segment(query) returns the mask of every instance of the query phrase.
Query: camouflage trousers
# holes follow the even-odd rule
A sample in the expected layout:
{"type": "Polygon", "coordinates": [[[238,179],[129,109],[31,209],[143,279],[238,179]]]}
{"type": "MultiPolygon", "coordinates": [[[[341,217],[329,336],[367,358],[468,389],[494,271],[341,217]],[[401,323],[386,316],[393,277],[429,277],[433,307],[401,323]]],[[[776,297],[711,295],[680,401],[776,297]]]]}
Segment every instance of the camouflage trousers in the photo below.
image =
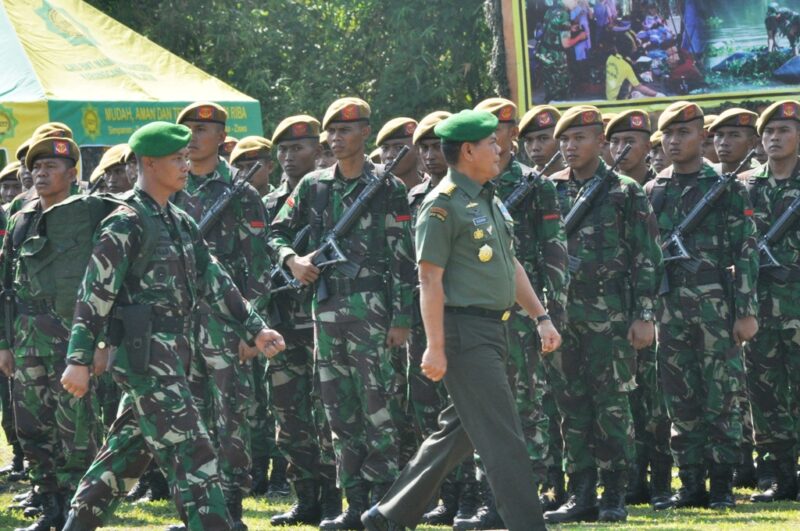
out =
{"type": "Polygon", "coordinates": [[[392,363],[392,350],[385,345],[388,329],[387,321],[315,322],[315,344],[321,396],[331,430],[336,458],[338,483],[341,488],[350,488],[363,481],[378,483],[393,482],[397,476],[399,455],[397,430],[394,423],[396,412],[396,380],[392,363]]]}
{"type": "Polygon", "coordinates": [[[287,345],[287,349],[268,361],[267,374],[271,406],[277,426],[276,435],[277,446],[288,462],[287,477],[292,483],[300,480],[321,479],[336,481],[335,459],[329,426],[318,393],[317,376],[314,369],[313,346],[313,330],[282,331],[287,345]]]}
{"type": "Polygon", "coordinates": [[[393,409],[393,422],[397,430],[398,460],[398,466],[401,470],[409,460],[414,456],[421,440],[418,435],[414,413],[411,407],[409,395],[409,366],[407,343],[405,348],[395,348],[391,349],[392,364],[395,380],[394,384],[395,396],[392,401],[393,409]]]}
{"type": "Polygon", "coordinates": [[[634,427],[636,457],[638,461],[651,462],[658,461],[663,462],[672,460],[669,446],[670,432],[670,423],[663,397],[658,381],[656,358],[656,347],[655,345],[637,351],[637,388],[630,393],[629,398],[634,427]]]}
{"type": "Polygon", "coordinates": [[[408,398],[408,404],[413,416],[417,439],[419,443],[432,433],[438,430],[438,417],[440,413],[448,404],[448,397],[446,389],[442,382],[434,382],[423,375],[420,366],[424,352],[427,347],[427,340],[423,324],[411,327],[407,352],[408,359],[407,366],[408,398]]]}
{"type": "Polygon", "coordinates": [[[247,420],[247,413],[254,396],[252,369],[252,362],[240,363],[238,355],[239,336],[231,329],[203,311],[198,319],[197,338],[199,355],[193,357],[189,380],[190,388],[216,448],[219,460],[219,474],[223,490],[227,497],[239,491],[249,493],[251,486],[250,426],[247,420]]]}
{"type": "Polygon", "coordinates": [[[562,419],[561,430],[563,435],[568,474],[596,467],[608,470],[626,470],[634,455],[633,427],[628,394],[635,388],[636,354],[626,338],[628,324],[623,322],[586,322],[570,321],[562,331],[563,342],[560,349],[543,357],[552,393],[562,419]]]}
{"type": "Polygon", "coordinates": [[[103,425],[107,430],[116,419],[121,397],[121,391],[109,371],[107,371],[97,378],[96,393],[100,416],[103,425]]]}
{"type": "Polygon", "coordinates": [[[264,458],[278,457],[282,455],[276,444],[276,420],[272,412],[271,400],[266,373],[268,363],[260,356],[252,359],[253,399],[249,401],[247,411],[247,419],[250,429],[250,447],[252,460],[264,458]]]}
{"type": "Polygon", "coordinates": [[[60,342],[55,351],[39,356],[34,348],[15,349],[15,369],[13,387],[14,414],[18,439],[29,465],[29,476],[32,484],[39,492],[71,492],[96,454],[98,445],[95,415],[94,393],[92,389],[82,398],[76,398],[62,388],[60,378],[66,366],[65,350],[67,345],[60,342]]]}
{"type": "Polygon", "coordinates": [[[756,447],[764,460],[770,460],[796,458],[797,452],[798,422],[797,409],[800,404],[800,329],[794,328],[778,329],[762,328],[748,345],[746,355],[748,384],[752,408],[756,447]]]}
{"type": "Polygon", "coordinates": [[[658,344],[657,355],[660,379],[672,427],[671,446],[674,459],[678,466],[700,465],[709,462],[734,465],[740,463],[740,446],[742,438],[742,422],[737,398],[743,369],[740,349],[733,343],[728,320],[719,318],[706,318],[681,321],[662,318],[658,331],[658,344]]]}

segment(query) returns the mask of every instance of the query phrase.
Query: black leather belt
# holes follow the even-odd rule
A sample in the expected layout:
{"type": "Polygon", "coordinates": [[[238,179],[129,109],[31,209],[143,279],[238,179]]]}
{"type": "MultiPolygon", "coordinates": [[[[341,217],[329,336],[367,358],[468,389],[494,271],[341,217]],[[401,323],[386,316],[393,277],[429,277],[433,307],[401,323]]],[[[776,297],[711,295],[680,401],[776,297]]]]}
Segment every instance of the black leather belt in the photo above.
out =
{"type": "Polygon", "coordinates": [[[155,316],[152,323],[152,333],[179,334],[188,334],[191,321],[188,317],[182,316],[173,317],[155,316]]]}
{"type": "Polygon", "coordinates": [[[354,293],[365,292],[379,292],[385,289],[386,283],[383,277],[375,276],[352,279],[342,278],[330,278],[326,279],[329,295],[347,296],[354,293]]]}
{"type": "Polygon", "coordinates": [[[476,307],[469,306],[467,307],[445,306],[444,311],[446,313],[458,315],[467,315],[502,321],[507,321],[511,315],[511,310],[492,310],[476,307]]]}
{"type": "Polygon", "coordinates": [[[729,279],[718,270],[712,269],[703,270],[693,273],[686,271],[676,267],[675,270],[669,273],[670,283],[685,286],[698,286],[714,284],[721,284],[729,279]]]}

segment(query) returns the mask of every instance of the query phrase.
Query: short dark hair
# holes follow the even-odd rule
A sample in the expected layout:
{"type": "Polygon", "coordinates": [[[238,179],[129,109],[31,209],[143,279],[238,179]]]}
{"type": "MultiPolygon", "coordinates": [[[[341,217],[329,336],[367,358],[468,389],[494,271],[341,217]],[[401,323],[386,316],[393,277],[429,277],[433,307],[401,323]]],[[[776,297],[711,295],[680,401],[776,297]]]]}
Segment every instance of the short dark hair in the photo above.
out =
{"type": "Polygon", "coordinates": [[[460,156],[461,148],[464,142],[444,141],[444,139],[441,143],[441,150],[447,163],[452,166],[455,166],[458,162],[460,156]]]}

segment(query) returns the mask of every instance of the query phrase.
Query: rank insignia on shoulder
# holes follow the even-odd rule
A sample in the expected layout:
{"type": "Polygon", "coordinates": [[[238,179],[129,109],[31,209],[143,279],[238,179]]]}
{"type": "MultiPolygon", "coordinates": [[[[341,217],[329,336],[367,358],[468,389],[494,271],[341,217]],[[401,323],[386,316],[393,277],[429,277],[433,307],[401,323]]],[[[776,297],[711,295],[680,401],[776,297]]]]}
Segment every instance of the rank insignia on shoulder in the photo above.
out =
{"type": "Polygon", "coordinates": [[[493,250],[488,244],[484,244],[479,250],[478,255],[479,260],[484,263],[490,261],[493,255],[493,250]]]}
{"type": "Polygon", "coordinates": [[[457,186],[455,183],[451,183],[442,189],[440,193],[448,197],[451,197],[453,193],[457,188],[457,186]]]}
{"type": "Polygon", "coordinates": [[[438,207],[431,207],[430,212],[430,217],[438,219],[443,222],[445,221],[448,215],[448,211],[444,208],[438,207]]]}

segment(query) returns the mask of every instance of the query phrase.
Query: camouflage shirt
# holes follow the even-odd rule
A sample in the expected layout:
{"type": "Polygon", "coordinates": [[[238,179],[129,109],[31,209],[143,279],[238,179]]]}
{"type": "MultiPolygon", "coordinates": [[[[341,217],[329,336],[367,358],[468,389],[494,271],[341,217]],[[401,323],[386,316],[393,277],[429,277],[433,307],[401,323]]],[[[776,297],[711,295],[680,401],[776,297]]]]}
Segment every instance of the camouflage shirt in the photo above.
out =
{"type": "MultiPolygon", "coordinates": [[[[555,186],[551,180],[537,178],[535,187],[522,203],[515,209],[510,212],[515,222],[515,246],[517,250],[517,257],[525,269],[532,284],[540,296],[544,295],[542,300],[552,318],[558,323],[562,322],[566,310],[568,274],[567,269],[567,244],[555,186]]],[[[526,174],[534,170],[512,159],[508,168],[495,179],[498,197],[504,201],[510,196],[526,174]]]]}
{"type": "MultiPolygon", "coordinates": [[[[68,355],[68,362],[85,365],[91,364],[98,336],[104,329],[115,302],[124,305],[151,304],[154,318],[190,318],[200,300],[205,301],[216,316],[249,341],[266,325],[242,296],[226,271],[210,252],[195,223],[187,214],[170,203],[163,208],[137,185],[127,202],[136,203],[137,210],[122,205],[102,222],[95,234],[95,245],[90,262],[80,287],[71,333],[68,355]],[[158,244],[141,279],[129,273],[129,268],[141,249],[144,226],[136,211],[147,213],[160,231],[158,244]]],[[[155,333],[154,338],[165,350],[176,349],[188,339],[180,334],[155,333]]]]}
{"type": "MultiPolygon", "coordinates": [[[[601,195],[575,232],[568,238],[568,254],[579,261],[577,271],[571,272],[567,311],[570,320],[583,321],[609,321],[624,322],[639,318],[643,310],[654,310],[656,303],[656,293],[663,269],[656,219],[642,188],[632,179],[614,173],[605,194],[601,195]]],[[[583,183],[576,179],[569,168],[553,174],[551,178],[557,185],[564,217],[593,180],[606,178],[608,168],[601,159],[594,176],[583,183]]]]}
{"type": "MultiPolygon", "coordinates": [[[[754,213],[753,217],[760,235],[764,235],[800,194],[800,158],[791,176],[784,180],[777,180],[771,174],[768,163],[742,177],[747,184],[754,213]]],[[[760,325],[767,328],[800,328],[800,278],[796,277],[785,282],[776,279],[769,273],[769,269],[761,269],[757,285],[760,325]]],[[[786,232],[785,236],[771,246],[772,253],[778,262],[796,273],[800,272],[800,223],[795,222],[794,226],[786,232]]]]}
{"type": "MultiPolygon", "coordinates": [[[[373,198],[365,215],[361,217],[350,232],[339,242],[345,255],[359,268],[355,282],[365,282],[370,279],[382,278],[386,289],[379,293],[374,290],[356,291],[342,297],[332,296],[321,305],[314,294],[311,311],[315,320],[329,322],[362,320],[370,313],[391,317],[391,327],[410,327],[414,273],[413,249],[411,241],[410,216],[405,187],[399,179],[393,177],[387,186],[373,198]]],[[[291,246],[296,233],[311,222],[319,182],[326,183],[329,191],[328,200],[323,212],[313,213],[322,219],[319,234],[312,232],[309,242],[309,250],[318,248],[321,240],[353,203],[378,169],[372,162],[366,160],[361,177],[346,181],[338,173],[338,165],[312,172],[302,178],[271,224],[270,244],[282,265],[295,252],[291,246]]],[[[326,271],[327,278],[347,283],[347,277],[333,267],[326,271]]]]}
{"type": "MultiPolygon", "coordinates": [[[[211,252],[228,271],[242,293],[260,314],[264,315],[269,301],[269,275],[271,262],[266,243],[267,219],[263,202],[255,189],[248,185],[246,192],[237,200],[231,202],[217,223],[213,226],[205,237],[211,252]]],[[[174,204],[185,210],[198,224],[207,211],[225,191],[230,189],[234,180],[231,167],[220,157],[218,166],[212,174],[201,176],[190,174],[185,189],[175,194],[174,204]]]]}

